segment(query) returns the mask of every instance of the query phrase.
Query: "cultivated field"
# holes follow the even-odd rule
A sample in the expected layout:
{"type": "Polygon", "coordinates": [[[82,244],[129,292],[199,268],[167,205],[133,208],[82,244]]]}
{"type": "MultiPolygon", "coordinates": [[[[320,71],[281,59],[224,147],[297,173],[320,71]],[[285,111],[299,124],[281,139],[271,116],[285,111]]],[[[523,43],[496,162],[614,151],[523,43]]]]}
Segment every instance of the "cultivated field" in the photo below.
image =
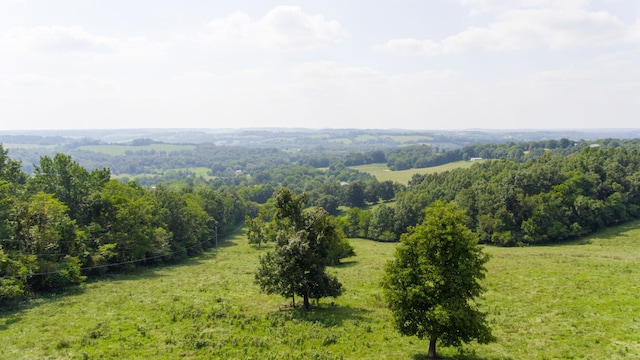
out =
{"type": "Polygon", "coordinates": [[[403,184],[407,184],[414,174],[427,174],[448,171],[457,168],[468,168],[477,162],[465,161],[460,161],[439,166],[424,168],[403,170],[401,171],[392,171],[384,164],[370,164],[350,167],[362,172],[366,172],[376,177],[379,182],[390,180],[403,184]]]}
{"type": "MultiPolygon", "coordinates": [[[[34,300],[18,309],[5,309],[0,312],[0,358],[5,359],[141,359],[208,358],[231,359],[426,359],[426,340],[399,336],[392,326],[390,313],[385,305],[379,285],[384,263],[392,256],[395,244],[352,239],[357,255],[333,270],[344,284],[345,294],[336,300],[324,299],[310,314],[284,307],[290,302],[282,297],[262,295],[253,283],[253,273],[261,250],[250,247],[242,233],[225,240],[221,247],[182,264],[140,271],[132,275],[117,275],[34,300]]],[[[462,356],[453,348],[440,348],[443,358],[481,359],[609,359],[640,358],[640,222],[634,222],[567,245],[523,248],[485,248],[491,255],[486,282],[487,292],[483,302],[498,341],[493,345],[466,345],[462,356]]]]}

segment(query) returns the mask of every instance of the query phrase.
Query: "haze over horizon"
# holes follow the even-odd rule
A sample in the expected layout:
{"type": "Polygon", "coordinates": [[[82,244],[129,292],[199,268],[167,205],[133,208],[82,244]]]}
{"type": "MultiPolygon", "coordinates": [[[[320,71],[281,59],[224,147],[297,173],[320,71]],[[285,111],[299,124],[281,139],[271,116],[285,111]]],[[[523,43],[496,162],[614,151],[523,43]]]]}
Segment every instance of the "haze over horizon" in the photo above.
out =
{"type": "Polygon", "coordinates": [[[640,113],[640,2],[631,0],[451,0],[383,2],[298,0],[287,3],[251,0],[219,3],[200,0],[181,2],[124,1],[90,2],[79,0],[0,0],[0,130],[172,128],[176,129],[255,128],[341,128],[431,130],[482,129],[585,129],[638,128],[636,115],[640,113]]]}

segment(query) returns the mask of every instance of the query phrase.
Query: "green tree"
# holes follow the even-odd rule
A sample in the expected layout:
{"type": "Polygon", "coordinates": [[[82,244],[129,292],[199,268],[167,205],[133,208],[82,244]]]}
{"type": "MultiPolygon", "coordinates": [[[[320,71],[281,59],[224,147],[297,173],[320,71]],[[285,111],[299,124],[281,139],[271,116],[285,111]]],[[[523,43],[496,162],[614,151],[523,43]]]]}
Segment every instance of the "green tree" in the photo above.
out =
{"type": "Polygon", "coordinates": [[[28,282],[31,287],[36,290],[57,288],[84,281],[85,277],[81,275],[79,257],[84,251],[84,247],[79,236],[79,231],[74,220],[70,219],[67,214],[68,208],[51,194],[37,193],[24,202],[20,202],[16,204],[14,216],[14,230],[11,243],[15,245],[14,249],[7,250],[17,250],[20,254],[36,256],[37,271],[43,275],[28,278],[28,282]]]}
{"type": "Polygon", "coordinates": [[[161,210],[160,214],[163,223],[167,225],[167,229],[172,235],[172,240],[173,252],[176,258],[191,256],[200,252],[203,248],[203,244],[208,241],[208,235],[207,223],[208,215],[198,202],[197,196],[191,193],[182,194],[179,192],[162,186],[158,186],[155,191],[156,198],[161,210]]]}
{"type": "Polygon", "coordinates": [[[71,156],[58,153],[52,158],[45,156],[41,157],[40,164],[34,166],[34,176],[28,180],[28,185],[32,193],[39,192],[53,194],[68,207],[69,216],[81,224],[86,224],[91,220],[86,218],[87,208],[87,202],[90,194],[98,191],[110,180],[110,173],[109,169],[94,170],[90,173],[76,162],[72,160],[71,156]]]}
{"type": "Polygon", "coordinates": [[[395,208],[394,208],[383,203],[374,209],[373,211],[368,233],[369,237],[373,239],[388,241],[393,241],[398,239],[393,231],[394,227],[395,208]]]}
{"type": "Polygon", "coordinates": [[[388,201],[392,200],[395,196],[395,189],[394,184],[392,181],[388,180],[378,183],[376,187],[376,191],[379,198],[384,201],[388,201]]]}
{"type": "Polygon", "coordinates": [[[139,261],[157,252],[153,245],[163,246],[163,241],[156,241],[155,235],[167,235],[156,231],[161,224],[159,213],[160,207],[155,197],[144,189],[135,183],[124,184],[112,179],[104,188],[101,194],[99,213],[90,235],[98,247],[106,246],[110,249],[109,256],[111,262],[118,262],[139,261]]]}
{"type": "Polygon", "coordinates": [[[288,235],[277,239],[275,250],[266,254],[260,258],[260,263],[255,278],[256,282],[265,293],[273,293],[292,298],[292,302],[295,306],[295,294],[303,297],[303,308],[307,311],[310,307],[309,299],[313,298],[317,299],[328,296],[337,297],[342,293],[342,286],[336,277],[326,273],[326,267],[335,263],[342,257],[353,255],[353,251],[336,223],[325,210],[318,208],[313,208],[303,212],[305,195],[296,195],[287,188],[282,188],[274,195],[276,208],[276,221],[280,220],[281,224],[289,224],[289,231],[283,232],[288,235]]]}
{"type": "Polygon", "coordinates": [[[262,243],[266,243],[268,241],[267,234],[267,224],[258,217],[254,218],[247,216],[245,218],[245,224],[246,232],[249,244],[256,244],[259,248],[262,243]]]}
{"type": "Polygon", "coordinates": [[[361,208],[365,206],[365,185],[360,181],[356,181],[351,183],[346,187],[345,194],[346,205],[352,207],[357,207],[361,208]]]}
{"type": "Polygon", "coordinates": [[[332,215],[336,215],[339,213],[338,208],[340,201],[338,197],[333,195],[328,195],[322,194],[324,195],[320,195],[316,201],[317,206],[322,208],[332,215]]]}
{"type": "Polygon", "coordinates": [[[24,295],[27,288],[27,281],[29,274],[36,272],[38,268],[35,255],[28,255],[19,251],[11,251],[5,252],[0,243],[0,303],[7,300],[18,298],[24,295]]]}
{"type": "Polygon", "coordinates": [[[485,313],[479,311],[473,300],[484,290],[480,282],[485,276],[486,270],[484,264],[488,261],[488,257],[477,244],[477,238],[465,225],[465,214],[453,204],[436,201],[426,211],[426,219],[416,227],[413,233],[403,235],[392,260],[386,264],[383,285],[384,292],[393,314],[396,326],[401,334],[429,339],[428,357],[436,358],[436,343],[439,339],[445,346],[457,346],[475,339],[481,343],[486,343],[494,340],[485,318],[485,313]]]}

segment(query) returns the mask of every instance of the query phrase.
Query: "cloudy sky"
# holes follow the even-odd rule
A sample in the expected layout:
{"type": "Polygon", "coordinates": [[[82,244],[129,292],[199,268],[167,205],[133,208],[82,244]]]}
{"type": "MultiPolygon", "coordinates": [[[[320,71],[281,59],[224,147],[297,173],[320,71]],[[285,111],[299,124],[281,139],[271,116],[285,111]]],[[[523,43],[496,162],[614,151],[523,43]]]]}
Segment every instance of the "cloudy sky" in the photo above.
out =
{"type": "Polygon", "coordinates": [[[325,128],[485,129],[640,128],[640,0],[401,0],[393,1],[337,0],[276,2],[269,0],[212,1],[208,0],[0,0],[0,130],[32,129],[197,128],[286,127],[325,128]]]}

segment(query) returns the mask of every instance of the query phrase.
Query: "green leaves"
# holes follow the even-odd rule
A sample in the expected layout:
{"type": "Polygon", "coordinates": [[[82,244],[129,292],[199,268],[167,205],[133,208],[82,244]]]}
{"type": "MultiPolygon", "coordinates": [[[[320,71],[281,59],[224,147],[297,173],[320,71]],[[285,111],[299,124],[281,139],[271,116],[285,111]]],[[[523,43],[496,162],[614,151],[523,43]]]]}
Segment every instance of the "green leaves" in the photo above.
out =
{"type": "MultiPolygon", "coordinates": [[[[264,292],[277,294],[287,297],[302,296],[304,301],[304,308],[309,309],[309,298],[336,297],[342,293],[342,286],[338,280],[325,272],[326,266],[338,263],[341,258],[353,255],[353,250],[335,222],[324,209],[314,208],[303,211],[305,195],[296,195],[284,187],[275,194],[276,214],[276,219],[285,237],[276,242],[276,249],[261,257],[255,280],[264,292]]],[[[252,237],[259,237],[260,230],[255,227],[260,224],[249,219],[249,232],[252,237]]]]}
{"type": "Polygon", "coordinates": [[[384,293],[393,313],[397,329],[404,335],[414,335],[420,338],[438,338],[446,345],[455,345],[473,340],[485,341],[491,339],[490,332],[482,313],[477,310],[472,301],[484,291],[479,281],[484,278],[486,272],[484,265],[488,260],[488,256],[484,254],[477,244],[477,237],[465,226],[466,220],[465,214],[452,203],[445,203],[437,201],[427,208],[425,221],[416,227],[413,233],[403,235],[392,260],[386,264],[383,282],[384,293]]]}

